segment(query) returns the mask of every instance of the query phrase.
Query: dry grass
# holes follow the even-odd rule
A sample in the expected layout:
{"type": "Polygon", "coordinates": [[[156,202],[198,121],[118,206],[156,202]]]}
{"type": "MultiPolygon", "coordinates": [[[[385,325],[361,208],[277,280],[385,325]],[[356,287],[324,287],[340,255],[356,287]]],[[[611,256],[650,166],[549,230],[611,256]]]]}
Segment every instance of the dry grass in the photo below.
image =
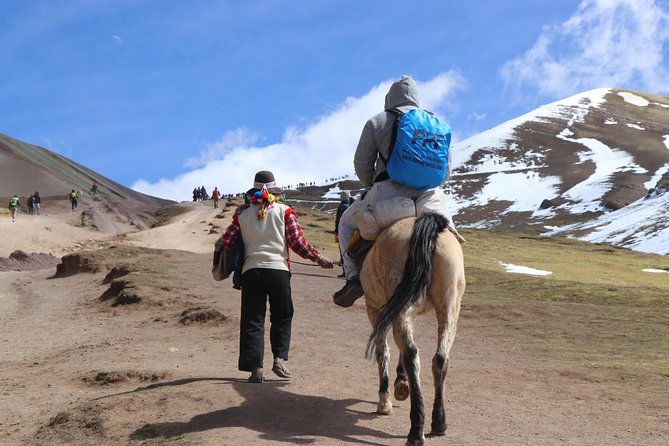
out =
{"type": "Polygon", "coordinates": [[[306,240],[324,254],[335,260],[339,258],[339,251],[334,239],[334,226],[335,216],[311,209],[305,206],[295,205],[291,205],[296,212],[306,240]]]}
{"type": "MultiPolygon", "coordinates": [[[[592,244],[564,238],[543,238],[522,233],[464,230],[468,242],[464,248],[468,281],[464,314],[483,314],[490,322],[508,327],[507,334],[517,345],[541,355],[541,359],[557,367],[565,363],[585,365],[593,374],[587,379],[596,379],[602,368],[619,370],[621,374],[648,374],[665,379],[669,377],[669,303],[669,282],[667,275],[641,272],[643,268],[669,269],[669,259],[660,255],[645,254],[601,244],[592,244]],[[533,276],[507,273],[499,261],[553,272],[548,276],[533,276]]],[[[658,399],[669,397],[669,390],[666,395],[658,395],[658,399]]]]}

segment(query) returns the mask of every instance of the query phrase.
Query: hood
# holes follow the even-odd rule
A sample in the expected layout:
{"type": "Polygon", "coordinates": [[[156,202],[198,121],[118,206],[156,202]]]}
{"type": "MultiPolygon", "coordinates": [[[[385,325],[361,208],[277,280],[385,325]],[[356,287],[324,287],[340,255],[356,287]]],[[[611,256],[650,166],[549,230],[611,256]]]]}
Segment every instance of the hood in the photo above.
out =
{"type": "Polygon", "coordinates": [[[385,110],[388,110],[402,106],[411,105],[419,107],[419,103],[418,88],[416,82],[409,76],[404,75],[392,84],[385,98],[385,110]]]}

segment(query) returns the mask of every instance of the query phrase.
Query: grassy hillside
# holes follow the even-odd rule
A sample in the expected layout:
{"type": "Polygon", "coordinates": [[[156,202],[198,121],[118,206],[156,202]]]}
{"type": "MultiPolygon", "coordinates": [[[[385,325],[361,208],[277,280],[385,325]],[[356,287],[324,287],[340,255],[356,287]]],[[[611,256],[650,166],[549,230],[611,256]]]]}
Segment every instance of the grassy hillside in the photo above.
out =
{"type": "MultiPolygon", "coordinates": [[[[669,274],[641,272],[646,268],[669,270],[669,257],[645,254],[601,244],[592,244],[564,238],[541,238],[530,234],[468,230],[463,232],[468,241],[464,248],[466,265],[467,289],[463,306],[463,317],[477,317],[507,327],[509,339],[519,348],[540,350],[545,361],[556,367],[565,362],[582,364],[587,371],[583,379],[597,380],[602,368],[619,370],[623,380],[626,373],[648,373],[666,380],[669,376],[669,293],[669,274]],[[550,271],[550,276],[532,276],[508,273],[498,261],[550,271]]],[[[663,399],[669,398],[669,387],[663,399]]]]}
{"type": "Polygon", "coordinates": [[[649,304],[669,308],[669,275],[657,274],[642,272],[646,268],[669,270],[669,257],[635,252],[627,249],[600,244],[592,244],[571,239],[540,237],[527,233],[500,232],[477,230],[461,231],[468,241],[464,248],[467,268],[469,293],[494,298],[514,297],[523,299],[608,304],[642,305],[649,304]],[[548,276],[539,277],[507,273],[499,261],[553,272],[548,276]]]}

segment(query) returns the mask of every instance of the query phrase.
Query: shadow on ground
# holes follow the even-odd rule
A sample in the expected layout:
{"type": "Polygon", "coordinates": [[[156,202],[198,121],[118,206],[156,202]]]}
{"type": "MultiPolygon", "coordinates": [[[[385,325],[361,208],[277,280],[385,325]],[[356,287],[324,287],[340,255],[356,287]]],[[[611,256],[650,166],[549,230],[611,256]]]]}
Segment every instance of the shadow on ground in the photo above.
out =
{"type": "MultiPolygon", "coordinates": [[[[260,439],[297,444],[316,444],[319,438],[328,438],[352,444],[384,445],[391,439],[403,438],[359,425],[359,421],[380,417],[374,412],[365,412],[349,408],[360,403],[368,404],[375,410],[375,403],[354,399],[335,400],[323,397],[297,394],[288,392],[287,381],[272,381],[261,384],[253,384],[238,380],[222,378],[222,386],[229,383],[244,398],[244,402],[240,405],[197,415],[185,422],[148,423],[130,435],[130,440],[139,441],[162,438],[169,439],[193,433],[229,427],[248,429],[259,433],[260,439]],[[360,437],[378,438],[379,442],[361,439],[360,437]]],[[[196,380],[180,380],[149,386],[135,390],[140,391],[158,387],[187,384],[196,380]]],[[[202,378],[207,381],[213,378],[202,378]]]]}

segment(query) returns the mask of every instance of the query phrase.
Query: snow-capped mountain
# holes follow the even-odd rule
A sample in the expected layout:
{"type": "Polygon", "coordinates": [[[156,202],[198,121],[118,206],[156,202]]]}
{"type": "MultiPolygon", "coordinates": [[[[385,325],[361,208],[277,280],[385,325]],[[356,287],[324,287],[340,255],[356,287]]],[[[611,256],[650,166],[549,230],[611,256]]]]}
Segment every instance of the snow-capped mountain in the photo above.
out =
{"type": "Polygon", "coordinates": [[[597,89],[549,104],[454,145],[453,152],[454,170],[447,187],[449,204],[458,225],[483,228],[536,226],[551,234],[569,235],[594,242],[607,242],[641,251],[669,254],[669,122],[669,98],[642,92],[614,89],[597,89]]]}

